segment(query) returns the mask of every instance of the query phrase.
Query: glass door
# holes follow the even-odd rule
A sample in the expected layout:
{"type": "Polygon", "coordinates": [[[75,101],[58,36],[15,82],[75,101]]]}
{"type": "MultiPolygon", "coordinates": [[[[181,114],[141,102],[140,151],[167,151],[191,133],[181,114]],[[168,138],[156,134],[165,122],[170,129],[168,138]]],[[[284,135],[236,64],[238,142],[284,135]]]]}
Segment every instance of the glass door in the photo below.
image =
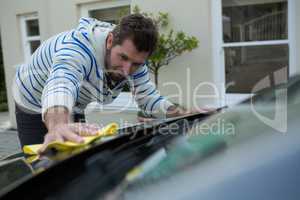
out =
{"type": "Polygon", "coordinates": [[[216,17],[217,26],[220,26],[219,30],[220,34],[216,36],[219,41],[217,48],[221,49],[219,66],[221,66],[222,73],[220,73],[226,86],[225,89],[226,94],[250,94],[258,83],[268,76],[270,82],[269,86],[277,85],[274,79],[274,73],[279,72],[282,77],[286,80],[288,80],[291,61],[291,43],[289,21],[290,13],[290,3],[294,0],[217,0],[220,13],[216,17]]]}

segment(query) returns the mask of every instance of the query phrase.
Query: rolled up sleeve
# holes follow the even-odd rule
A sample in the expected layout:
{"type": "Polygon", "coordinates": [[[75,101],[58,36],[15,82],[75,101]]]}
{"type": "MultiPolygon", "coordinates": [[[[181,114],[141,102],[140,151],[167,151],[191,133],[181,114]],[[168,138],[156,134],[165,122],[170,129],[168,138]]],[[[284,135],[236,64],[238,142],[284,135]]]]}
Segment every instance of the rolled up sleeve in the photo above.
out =
{"type": "Polygon", "coordinates": [[[78,59],[78,55],[74,54],[74,52],[58,51],[55,56],[53,60],[53,64],[48,78],[45,86],[43,90],[41,99],[42,105],[42,116],[44,121],[44,115],[50,107],[61,106],[67,108],[70,113],[78,98],[81,83],[84,77],[83,69],[84,65],[84,59],[78,59]]]}

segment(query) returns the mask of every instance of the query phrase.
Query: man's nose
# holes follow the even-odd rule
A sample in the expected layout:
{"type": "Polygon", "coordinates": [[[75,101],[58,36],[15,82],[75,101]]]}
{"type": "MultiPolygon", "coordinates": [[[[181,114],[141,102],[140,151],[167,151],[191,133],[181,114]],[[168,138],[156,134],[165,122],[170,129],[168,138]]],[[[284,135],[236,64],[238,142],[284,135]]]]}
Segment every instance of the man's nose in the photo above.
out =
{"type": "Polygon", "coordinates": [[[130,74],[130,72],[132,64],[130,61],[127,61],[123,63],[122,72],[123,70],[124,75],[126,75],[126,76],[130,74]]]}

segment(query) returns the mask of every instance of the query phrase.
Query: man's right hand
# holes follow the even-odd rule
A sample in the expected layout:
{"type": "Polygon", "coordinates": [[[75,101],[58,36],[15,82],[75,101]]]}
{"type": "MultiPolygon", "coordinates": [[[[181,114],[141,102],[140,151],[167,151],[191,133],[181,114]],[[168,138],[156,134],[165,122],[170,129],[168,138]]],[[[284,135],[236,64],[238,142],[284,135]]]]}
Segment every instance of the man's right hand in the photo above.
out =
{"type": "Polygon", "coordinates": [[[100,127],[96,125],[83,123],[70,123],[68,124],[59,124],[56,126],[45,135],[43,146],[39,149],[39,153],[44,153],[48,144],[54,141],[58,141],[62,142],[67,141],[71,141],[77,143],[82,143],[84,139],[80,136],[88,136],[97,134],[97,130],[98,131],[100,127]]]}
{"type": "Polygon", "coordinates": [[[100,127],[98,125],[82,123],[70,123],[70,118],[69,113],[67,109],[63,107],[55,107],[48,109],[48,110],[45,115],[44,120],[45,118],[45,124],[48,130],[48,132],[45,136],[43,145],[39,151],[39,153],[44,153],[48,144],[54,141],[58,141],[62,142],[67,141],[71,141],[77,143],[82,143],[84,139],[80,136],[85,136],[94,135],[96,134],[100,127]]]}

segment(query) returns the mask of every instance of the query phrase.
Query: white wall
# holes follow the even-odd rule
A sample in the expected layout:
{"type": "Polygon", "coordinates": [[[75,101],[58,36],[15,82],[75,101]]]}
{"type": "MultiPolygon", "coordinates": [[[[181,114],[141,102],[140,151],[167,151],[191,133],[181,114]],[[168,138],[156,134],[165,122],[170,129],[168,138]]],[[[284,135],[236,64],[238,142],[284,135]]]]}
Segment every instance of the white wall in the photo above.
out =
{"type": "MultiPolygon", "coordinates": [[[[162,68],[159,74],[159,83],[177,82],[181,87],[183,92],[182,97],[183,97],[182,101],[186,107],[193,107],[193,98],[187,98],[193,96],[194,89],[201,83],[206,81],[213,82],[212,54],[211,56],[212,49],[211,22],[211,0],[201,0],[203,1],[195,0],[184,1],[164,0],[133,0],[132,4],[140,7],[142,11],[151,12],[156,13],[160,11],[169,13],[172,27],[176,30],[181,30],[190,35],[197,37],[200,42],[199,44],[199,48],[183,55],[177,58],[168,66],[162,68]]],[[[179,94],[178,89],[174,86],[164,86],[160,83],[159,88],[164,95],[175,95],[179,94]]],[[[197,104],[200,105],[213,104],[215,99],[202,98],[197,100],[197,104]]],[[[198,94],[213,94],[212,90],[208,86],[204,86],[199,89],[198,94]]]]}
{"type": "MultiPolygon", "coordinates": [[[[185,1],[163,0],[132,0],[132,5],[138,5],[144,11],[156,13],[160,11],[169,13],[172,27],[176,30],[181,30],[189,34],[197,37],[200,41],[199,48],[183,55],[177,58],[168,66],[162,68],[159,74],[159,88],[162,94],[168,96],[177,96],[171,100],[179,103],[183,102],[186,107],[193,107],[193,98],[187,98],[193,96],[194,89],[201,83],[208,82],[218,83],[214,79],[214,75],[212,51],[212,25],[211,0],[191,0],[185,1]],[[180,85],[182,92],[182,99],[178,97],[180,94],[175,85],[168,86],[161,83],[175,82],[180,85]]],[[[0,20],[3,54],[6,77],[6,83],[9,89],[8,92],[9,105],[11,120],[15,126],[13,100],[11,96],[10,88],[13,78],[15,72],[13,66],[24,61],[23,54],[20,27],[18,15],[35,12],[38,12],[40,25],[41,40],[44,40],[55,34],[75,27],[80,16],[79,8],[82,3],[99,2],[103,0],[71,0],[67,1],[55,0],[28,0],[24,1],[16,0],[1,0],[0,5],[0,20]]],[[[295,33],[296,39],[295,43],[297,71],[300,72],[300,55],[298,57],[300,45],[300,12],[295,12],[295,33]]],[[[198,105],[214,104],[216,100],[211,98],[196,99],[198,105]]],[[[202,86],[198,92],[205,95],[214,94],[214,91],[208,86],[202,86]]],[[[300,9],[300,2],[296,0],[295,10],[300,9]]]]}
{"type": "MultiPolygon", "coordinates": [[[[3,50],[3,57],[5,72],[7,89],[10,117],[13,126],[15,126],[14,109],[14,105],[11,92],[11,88],[12,82],[15,72],[14,65],[18,64],[23,62],[24,58],[23,57],[23,53],[20,28],[18,16],[20,14],[27,14],[32,13],[38,10],[38,11],[42,12],[44,10],[44,6],[42,5],[42,1],[29,0],[27,1],[18,1],[16,4],[16,1],[5,1],[1,1],[0,12],[1,18],[0,16],[2,46],[3,50]]],[[[45,30],[43,26],[44,26],[45,18],[41,17],[40,22],[41,26],[41,30],[45,30]]]]}
{"type": "Polygon", "coordinates": [[[16,0],[1,0],[0,5],[0,16],[1,34],[4,64],[6,80],[9,108],[11,122],[13,127],[16,127],[14,112],[14,102],[12,97],[11,88],[12,83],[15,72],[14,66],[24,62],[19,17],[21,15],[34,13],[38,12],[41,39],[45,40],[51,36],[60,32],[73,28],[77,23],[79,16],[78,8],[80,3],[91,2],[88,0],[74,0],[70,1],[48,0],[49,1],[41,0],[28,0],[24,1],[16,0]]]}
{"type": "Polygon", "coordinates": [[[16,0],[1,0],[0,5],[0,15],[1,35],[3,52],[3,56],[6,80],[10,116],[10,120],[13,127],[16,127],[14,111],[14,102],[12,97],[11,88],[12,83],[15,72],[14,66],[24,62],[19,17],[21,15],[34,13],[38,12],[40,33],[42,41],[60,32],[71,29],[75,27],[79,18],[79,6],[81,3],[94,2],[91,0],[71,0],[67,1],[53,0],[28,0],[24,1],[16,0]]]}
{"type": "Polygon", "coordinates": [[[294,35],[295,35],[295,52],[296,62],[295,60],[296,68],[296,73],[300,74],[300,42],[300,11],[299,13],[300,7],[300,2],[299,0],[295,0],[295,22],[294,20],[295,31],[294,35]]]}

